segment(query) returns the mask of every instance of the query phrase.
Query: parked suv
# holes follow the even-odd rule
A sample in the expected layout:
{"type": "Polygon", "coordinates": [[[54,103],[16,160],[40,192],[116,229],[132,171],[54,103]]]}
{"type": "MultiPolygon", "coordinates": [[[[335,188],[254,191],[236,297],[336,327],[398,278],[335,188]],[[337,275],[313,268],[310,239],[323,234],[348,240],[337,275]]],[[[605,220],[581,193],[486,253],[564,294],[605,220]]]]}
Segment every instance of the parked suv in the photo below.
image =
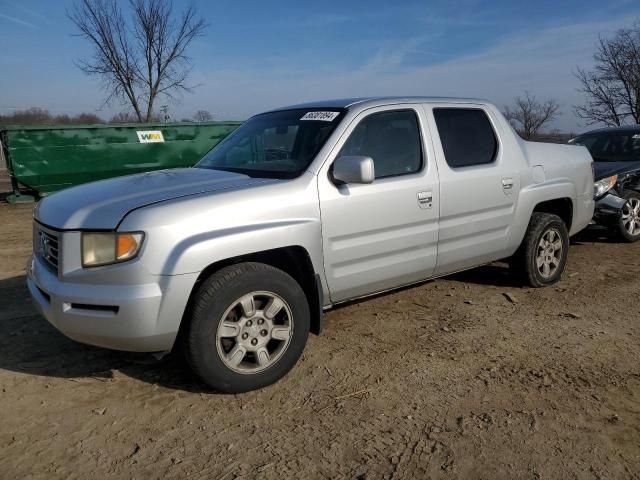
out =
{"type": "Polygon", "coordinates": [[[640,125],[635,125],[600,129],[588,132],[570,140],[571,144],[585,146],[593,156],[595,176],[595,195],[596,203],[594,221],[601,226],[607,227],[610,232],[620,239],[629,242],[634,242],[640,240],[640,125]]]}
{"type": "Polygon", "coordinates": [[[493,104],[477,100],[430,98],[379,98],[320,102],[277,109],[251,118],[212,150],[194,168],[159,171],[96,182],[56,193],[38,203],[34,221],[34,252],[28,273],[28,287],[42,314],[63,333],[78,341],[110,348],[137,351],[167,351],[180,344],[195,372],[210,386],[224,392],[241,392],[268,385],[286,374],[301,356],[309,332],[320,333],[323,310],[339,303],[506,258],[527,284],[537,288],[558,282],[566,264],[570,236],[588,225],[594,210],[591,159],[586,148],[521,141],[493,104]]]}

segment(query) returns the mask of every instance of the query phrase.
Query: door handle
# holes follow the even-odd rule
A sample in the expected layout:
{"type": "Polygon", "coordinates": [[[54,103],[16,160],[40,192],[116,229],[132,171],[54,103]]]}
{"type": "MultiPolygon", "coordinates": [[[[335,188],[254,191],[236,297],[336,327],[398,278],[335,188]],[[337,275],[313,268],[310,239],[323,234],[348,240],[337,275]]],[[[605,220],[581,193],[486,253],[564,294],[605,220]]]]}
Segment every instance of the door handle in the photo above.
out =
{"type": "Polygon", "coordinates": [[[503,178],[502,181],[502,187],[505,192],[509,193],[513,189],[514,183],[512,178],[503,178]]]}
{"type": "Polygon", "coordinates": [[[431,191],[423,191],[417,193],[417,198],[419,206],[424,209],[433,207],[432,206],[433,200],[433,195],[431,191]]]}

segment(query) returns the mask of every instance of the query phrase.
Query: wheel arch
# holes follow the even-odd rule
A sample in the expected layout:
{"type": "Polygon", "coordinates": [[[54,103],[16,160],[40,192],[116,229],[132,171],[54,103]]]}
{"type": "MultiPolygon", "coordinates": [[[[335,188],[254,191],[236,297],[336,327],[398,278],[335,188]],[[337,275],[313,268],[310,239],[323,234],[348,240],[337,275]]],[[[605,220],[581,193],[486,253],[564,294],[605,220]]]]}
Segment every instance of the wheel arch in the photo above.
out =
{"type": "Polygon", "coordinates": [[[541,202],[535,205],[532,213],[536,212],[554,214],[561,218],[567,227],[567,230],[570,231],[572,226],[574,208],[572,199],[568,197],[561,197],[563,198],[558,198],[541,202]]]}
{"type": "Polygon", "coordinates": [[[321,333],[323,313],[323,291],[319,274],[315,270],[309,253],[304,247],[296,245],[277,248],[244,254],[219,260],[205,267],[199,275],[190,293],[186,308],[180,325],[179,336],[183,334],[186,323],[184,320],[189,317],[193,303],[194,296],[202,282],[221,269],[233,265],[246,262],[254,262],[266,264],[284,271],[297,281],[302,288],[309,304],[311,332],[317,335],[321,333]]]}
{"type": "Polygon", "coordinates": [[[580,211],[576,210],[576,189],[572,183],[563,179],[559,179],[530,185],[521,190],[517,203],[509,243],[509,252],[507,256],[513,255],[522,243],[529,225],[530,219],[534,212],[550,213],[558,215],[565,223],[570,235],[577,233],[578,227],[576,222],[580,220],[580,211]]]}

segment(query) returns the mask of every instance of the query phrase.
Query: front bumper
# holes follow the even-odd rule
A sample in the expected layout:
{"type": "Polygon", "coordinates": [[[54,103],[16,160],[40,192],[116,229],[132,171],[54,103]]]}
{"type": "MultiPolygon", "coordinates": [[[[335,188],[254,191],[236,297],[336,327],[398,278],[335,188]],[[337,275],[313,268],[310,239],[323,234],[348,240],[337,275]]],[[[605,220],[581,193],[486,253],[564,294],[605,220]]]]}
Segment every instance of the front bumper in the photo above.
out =
{"type": "Polygon", "coordinates": [[[607,193],[604,197],[597,201],[595,205],[594,222],[600,225],[609,227],[617,224],[622,213],[622,209],[626,202],[626,200],[617,196],[613,193],[607,193]]]}
{"type": "Polygon", "coordinates": [[[168,351],[173,347],[189,296],[197,278],[197,274],[166,276],[156,276],[153,282],[140,285],[102,285],[64,282],[34,254],[30,260],[27,270],[27,280],[28,288],[37,308],[50,323],[65,335],[79,342],[119,350],[143,352],[168,351]]]}

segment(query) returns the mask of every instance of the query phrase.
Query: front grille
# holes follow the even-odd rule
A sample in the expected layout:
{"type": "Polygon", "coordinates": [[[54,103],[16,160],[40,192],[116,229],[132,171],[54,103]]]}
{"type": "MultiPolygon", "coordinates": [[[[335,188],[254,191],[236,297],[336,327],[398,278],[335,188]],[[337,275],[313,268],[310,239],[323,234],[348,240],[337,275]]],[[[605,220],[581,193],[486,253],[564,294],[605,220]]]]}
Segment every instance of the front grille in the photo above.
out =
{"type": "Polygon", "coordinates": [[[57,274],[59,262],[59,240],[56,235],[43,230],[39,228],[37,238],[38,242],[37,249],[38,254],[57,274]]]}

